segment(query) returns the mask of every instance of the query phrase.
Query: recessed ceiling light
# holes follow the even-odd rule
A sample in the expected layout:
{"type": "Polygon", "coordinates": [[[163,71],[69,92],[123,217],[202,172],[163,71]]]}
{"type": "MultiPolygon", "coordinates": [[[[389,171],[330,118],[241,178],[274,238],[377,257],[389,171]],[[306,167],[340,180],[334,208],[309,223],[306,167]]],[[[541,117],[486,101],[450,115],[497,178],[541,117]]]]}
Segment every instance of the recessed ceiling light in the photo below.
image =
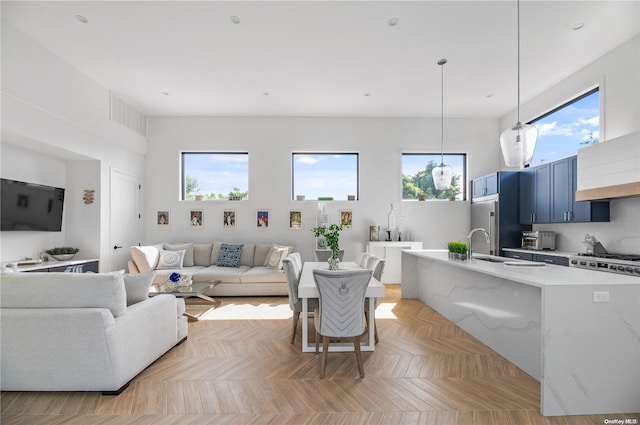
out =
{"type": "Polygon", "coordinates": [[[76,16],[75,14],[75,19],[80,22],[84,24],[87,24],[88,22],[88,20],[85,16],[77,14],[76,16]]]}
{"type": "Polygon", "coordinates": [[[389,18],[388,25],[391,26],[396,26],[398,24],[399,20],[398,18],[391,18],[390,20],[389,18]]]}
{"type": "Polygon", "coordinates": [[[170,93],[165,91],[161,91],[161,94],[165,96],[169,96],[170,93]]]}
{"type": "Polygon", "coordinates": [[[370,92],[366,92],[365,91],[364,96],[367,97],[371,96],[371,93],[370,92]]]}
{"type": "Polygon", "coordinates": [[[262,95],[263,94],[264,96],[268,96],[271,94],[267,91],[263,91],[262,95]]]}
{"type": "Polygon", "coordinates": [[[489,93],[484,97],[488,98],[492,98],[494,96],[493,93],[489,93]]]}
{"type": "Polygon", "coordinates": [[[234,15],[230,17],[231,22],[235,24],[239,24],[240,23],[240,19],[239,17],[234,15]]]}
{"type": "Polygon", "coordinates": [[[587,23],[581,22],[580,22],[573,25],[572,28],[575,31],[577,31],[583,28],[586,24],[587,23]]]}

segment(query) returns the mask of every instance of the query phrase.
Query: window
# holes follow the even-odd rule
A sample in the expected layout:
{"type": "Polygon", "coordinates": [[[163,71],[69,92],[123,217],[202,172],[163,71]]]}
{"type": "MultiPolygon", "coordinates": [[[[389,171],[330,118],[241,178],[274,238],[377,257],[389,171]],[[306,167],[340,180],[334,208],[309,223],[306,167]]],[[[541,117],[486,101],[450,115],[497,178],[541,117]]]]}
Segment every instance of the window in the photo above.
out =
{"type": "Polygon", "coordinates": [[[538,129],[538,138],[533,158],[531,162],[532,166],[577,154],[577,150],[585,146],[599,142],[599,132],[600,100],[599,89],[596,88],[530,122],[534,126],[538,129]]]}
{"type": "Polygon", "coordinates": [[[306,200],[316,200],[324,198],[331,200],[348,200],[349,194],[358,199],[359,189],[359,158],[357,153],[292,153],[292,200],[298,195],[304,195],[306,200]]]}
{"type": "Polygon", "coordinates": [[[204,200],[230,199],[236,200],[248,199],[248,152],[181,152],[182,165],[181,186],[181,200],[194,200],[197,195],[202,195],[204,200]]]}
{"type": "Polygon", "coordinates": [[[452,168],[454,172],[450,188],[446,190],[439,191],[435,189],[432,177],[432,170],[441,163],[441,154],[437,153],[402,153],[402,180],[403,200],[416,200],[420,195],[424,195],[426,199],[436,200],[437,199],[448,199],[453,196],[458,200],[465,200],[466,165],[466,154],[444,154],[444,163],[452,168]]]}

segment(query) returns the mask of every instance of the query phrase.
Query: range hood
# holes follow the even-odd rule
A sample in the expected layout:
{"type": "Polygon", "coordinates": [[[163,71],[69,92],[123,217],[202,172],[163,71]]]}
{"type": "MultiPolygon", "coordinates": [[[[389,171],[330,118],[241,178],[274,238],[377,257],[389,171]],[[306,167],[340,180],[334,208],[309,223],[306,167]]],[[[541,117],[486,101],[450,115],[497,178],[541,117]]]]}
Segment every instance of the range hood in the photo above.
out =
{"type": "Polygon", "coordinates": [[[635,132],[612,139],[578,150],[577,159],[577,182],[576,201],[603,200],[640,196],[640,132],[635,132]]]}

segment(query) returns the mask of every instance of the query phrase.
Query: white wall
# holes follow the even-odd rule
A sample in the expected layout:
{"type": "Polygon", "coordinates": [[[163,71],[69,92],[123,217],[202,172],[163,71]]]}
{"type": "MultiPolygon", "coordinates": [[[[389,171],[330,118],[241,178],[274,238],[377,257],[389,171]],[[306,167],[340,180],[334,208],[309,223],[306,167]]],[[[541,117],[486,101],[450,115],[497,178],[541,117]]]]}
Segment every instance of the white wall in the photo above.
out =
{"type": "MultiPolygon", "coordinates": [[[[640,36],[637,36],[559,83],[535,98],[524,103],[521,108],[521,114],[523,121],[532,119],[564,103],[587,89],[600,85],[601,95],[601,140],[606,140],[640,130],[640,36]]],[[[640,198],[611,200],[611,223],[582,223],[543,225],[534,225],[534,230],[551,230],[557,232],[557,250],[570,252],[584,252],[585,248],[581,243],[586,233],[594,234],[610,252],[616,252],[640,254],[640,198]]],[[[514,112],[500,121],[501,129],[507,128],[515,123],[516,116],[514,112]]],[[[507,169],[502,161],[502,168],[507,169]]]]}
{"type": "MultiPolygon", "coordinates": [[[[391,202],[401,209],[401,227],[408,230],[428,248],[446,248],[446,241],[457,240],[469,230],[469,202],[401,202],[401,153],[419,151],[440,152],[440,119],[398,118],[292,118],[220,117],[155,117],[150,120],[149,129],[150,150],[147,156],[146,176],[145,243],[168,241],[274,241],[294,244],[306,260],[313,259],[314,239],[310,230],[315,224],[318,203],[312,201],[298,202],[290,201],[291,151],[346,150],[358,152],[360,157],[360,200],[326,202],[330,222],[337,223],[340,209],[351,209],[353,213],[353,228],[342,231],[341,242],[347,260],[358,259],[368,240],[368,226],[376,224],[385,227],[391,202]],[[180,151],[189,149],[222,150],[245,150],[249,152],[249,201],[179,201],[180,151]],[[190,231],[187,222],[189,209],[204,209],[205,225],[203,231],[190,231]],[[171,209],[172,219],[171,230],[164,231],[155,229],[154,220],[156,210],[171,209]],[[224,232],[221,222],[223,209],[236,209],[238,216],[237,230],[224,232]],[[256,209],[268,209],[270,213],[270,229],[258,232],[255,223],[256,209]],[[303,213],[303,230],[288,230],[288,211],[300,209],[303,213]]],[[[445,122],[445,152],[468,152],[469,175],[480,175],[498,168],[497,119],[452,119],[445,122]]]]}
{"type": "MultiPolygon", "coordinates": [[[[1,142],[2,156],[2,177],[8,176],[9,169],[22,161],[25,165],[19,168],[25,180],[34,181],[42,175],[45,184],[52,179],[63,179],[61,186],[70,188],[65,206],[65,228],[54,242],[80,245],[87,256],[100,258],[102,271],[110,270],[109,176],[111,168],[142,177],[144,173],[144,154],[147,148],[146,138],[109,119],[109,91],[7,22],[2,21],[2,82],[1,86],[2,126],[1,142]],[[90,185],[95,189],[98,202],[87,209],[81,202],[81,192],[90,185]],[[19,146],[30,152],[18,155],[12,146],[19,146]]],[[[37,250],[54,245],[45,232],[39,232],[28,237],[22,233],[15,235],[2,232],[2,261],[10,261],[22,257],[34,255],[37,250]]]]}

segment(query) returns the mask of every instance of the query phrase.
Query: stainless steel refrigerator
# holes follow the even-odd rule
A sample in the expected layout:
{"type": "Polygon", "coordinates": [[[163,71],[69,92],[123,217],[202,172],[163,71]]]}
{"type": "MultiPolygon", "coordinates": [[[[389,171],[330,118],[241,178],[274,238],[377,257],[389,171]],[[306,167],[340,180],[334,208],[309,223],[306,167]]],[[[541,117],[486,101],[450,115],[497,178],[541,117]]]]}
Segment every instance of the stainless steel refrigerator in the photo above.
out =
{"type": "Polygon", "coordinates": [[[519,223],[519,172],[498,172],[498,194],[472,199],[471,208],[470,228],[483,228],[489,232],[491,243],[487,244],[484,236],[478,231],[473,237],[473,252],[481,254],[502,255],[502,248],[520,248],[522,232],[532,230],[532,225],[519,223]]]}

